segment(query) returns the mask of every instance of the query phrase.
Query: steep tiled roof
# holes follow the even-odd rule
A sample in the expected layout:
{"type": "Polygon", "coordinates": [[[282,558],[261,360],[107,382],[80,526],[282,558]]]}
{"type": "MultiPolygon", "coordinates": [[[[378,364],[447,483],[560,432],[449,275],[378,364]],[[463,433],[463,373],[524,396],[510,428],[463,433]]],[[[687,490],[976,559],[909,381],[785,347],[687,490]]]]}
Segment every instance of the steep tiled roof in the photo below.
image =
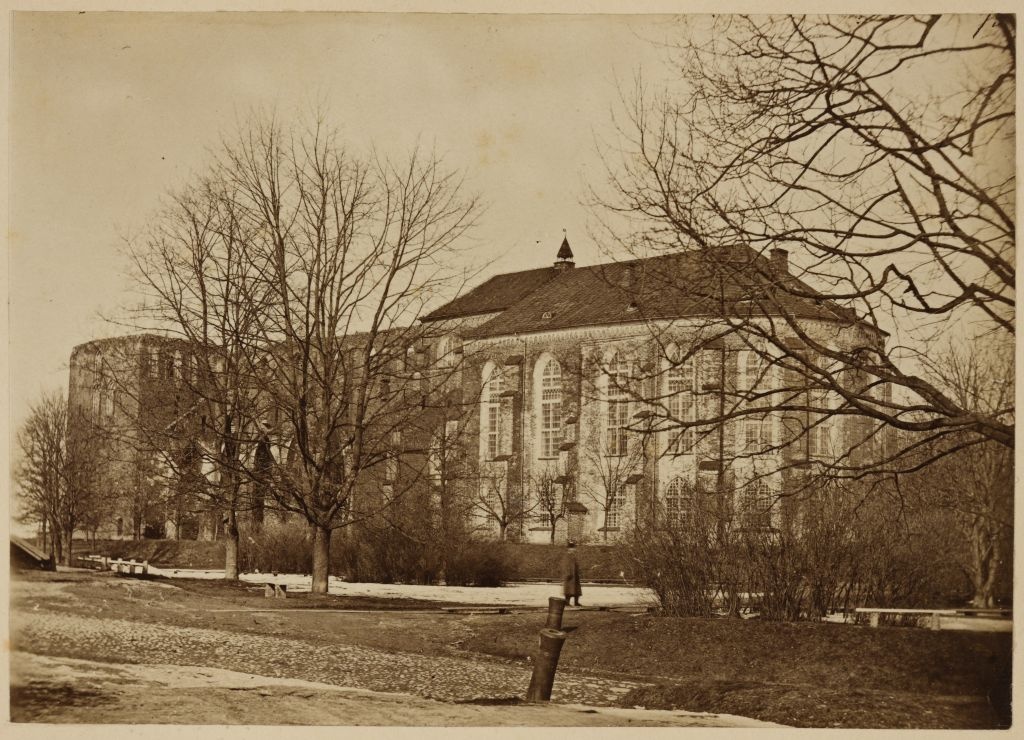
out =
{"type": "Polygon", "coordinates": [[[517,303],[548,282],[559,273],[553,266],[525,271],[498,275],[491,278],[469,292],[426,315],[423,320],[428,321],[457,318],[502,311],[517,303]]]}
{"type": "MultiPolygon", "coordinates": [[[[742,312],[759,313],[758,296],[762,300],[780,279],[773,273],[770,261],[749,248],[739,247],[713,251],[692,251],[624,262],[609,263],[560,271],[495,317],[467,333],[468,337],[488,337],[530,332],[658,319],[672,319],[742,312]]],[[[854,320],[851,313],[827,300],[798,297],[778,289],[767,303],[775,300],[797,317],[844,321],[854,320]]],[[[781,278],[795,292],[813,294],[812,289],[794,277],[786,275],[781,278]]]]}

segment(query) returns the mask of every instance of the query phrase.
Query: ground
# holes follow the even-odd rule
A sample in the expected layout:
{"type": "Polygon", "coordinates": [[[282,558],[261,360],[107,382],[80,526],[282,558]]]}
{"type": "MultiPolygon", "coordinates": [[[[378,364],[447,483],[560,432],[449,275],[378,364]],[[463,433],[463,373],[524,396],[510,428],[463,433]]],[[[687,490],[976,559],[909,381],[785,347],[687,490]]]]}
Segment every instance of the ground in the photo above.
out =
{"type": "Polygon", "coordinates": [[[1000,678],[1008,673],[1011,634],[809,624],[794,625],[732,620],[681,620],[640,613],[569,610],[565,615],[566,641],[550,707],[522,704],[544,608],[510,614],[465,614],[432,610],[430,602],[300,594],[283,601],[263,598],[261,590],[249,584],[228,585],[212,581],[145,581],[92,572],[35,573],[12,580],[12,708],[15,721],[76,722],[169,722],[311,724],[533,725],[636,724],[751,725],[757,722],[727,715],[801,726],[884,727],[998,727],[1003,721],[1000,678]],[[675,711],[637,711],[634,706],[675,711]]]}

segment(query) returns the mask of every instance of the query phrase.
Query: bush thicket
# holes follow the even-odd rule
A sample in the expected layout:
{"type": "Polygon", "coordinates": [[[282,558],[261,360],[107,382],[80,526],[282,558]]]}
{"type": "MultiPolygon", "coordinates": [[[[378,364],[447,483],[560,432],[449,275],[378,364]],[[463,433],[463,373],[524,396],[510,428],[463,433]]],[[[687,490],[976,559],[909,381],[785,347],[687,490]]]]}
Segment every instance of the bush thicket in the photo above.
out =
{"type": "Polygon", "coordinates": [[[894,492],[823,481],[807,487],[798,497],[773,504],[787,508],[784,516],[766,514],[755,527],[744,513],[713,504],[715,497],[689,491],[687,506],[673,512],[661,511],[654,522],[639,526],[623,543],[624,556],[631,562],[633,579],[653,589],[666,613],[683,616],[708,616],[717,609],[737,613],[743,608],[757,612],[762,618],[776,620],[820,619],[830,612],[862,606],[889,607],[935,607],[964,602],[970,596],[970,584],[949,556],[951,529],[941,521],[944,512],[906,510],[894,492]]]}

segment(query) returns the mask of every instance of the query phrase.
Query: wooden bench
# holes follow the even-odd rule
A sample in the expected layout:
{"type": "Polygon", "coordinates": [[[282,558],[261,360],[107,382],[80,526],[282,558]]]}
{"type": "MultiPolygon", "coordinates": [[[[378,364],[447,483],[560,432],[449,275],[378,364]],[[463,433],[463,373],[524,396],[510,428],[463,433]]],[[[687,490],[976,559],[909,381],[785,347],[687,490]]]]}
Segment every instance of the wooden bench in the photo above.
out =
{"type": "Polygon", "coordinates": [[[147,575],[149,571],[148,560],[138,561],[134,559],[127,560],[111,558],[105,556],[91,555],[85,556],[78,556],[77,560],[86,564],[90,567],[105,571],[109,570],[120,574],[135,575],[147,575]]]}
{"type": "Polygon", "coordinates": [[[1004,608],[980,608],[969,607],[956,610],[958,615],[986,618],[1012,618],[1012,609],[1004,608]]]}
{"type": "Polygon", "coordinates": [[[954,609],[912,609],[890,608],[855,608],[855,614],[868,614],[870,627],[878,627],[881,615],[908,615],[918,617],[928,617],[928,624],[931,629],[936,630],[940,629],[940,617],[945,616],[956,616],[959,612],[954,609]]]}
{"type": "Polygon", "coordinates": [[[265,588],[264,592],[265,598],[279,598],[283,599],[287,598],[287,585],[283,584],[279,584],[271,582],[265,583],[265,588]]]}

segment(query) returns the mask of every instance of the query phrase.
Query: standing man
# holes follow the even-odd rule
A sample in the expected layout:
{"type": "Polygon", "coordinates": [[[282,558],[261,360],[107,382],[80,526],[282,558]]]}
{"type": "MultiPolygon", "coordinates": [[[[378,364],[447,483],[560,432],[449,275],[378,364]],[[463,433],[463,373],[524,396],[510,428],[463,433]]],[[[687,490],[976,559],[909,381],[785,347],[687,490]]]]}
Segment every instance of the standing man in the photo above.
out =
{"type": "Polygon", "coordinates": [[[567,544],[567,550],[561,561],[561,573],[564,597],[568,606],[574,597],[576,607],[580,606],[581,589],[578,563],[576,558],[575,541],[569,540],[567,544]]]}

